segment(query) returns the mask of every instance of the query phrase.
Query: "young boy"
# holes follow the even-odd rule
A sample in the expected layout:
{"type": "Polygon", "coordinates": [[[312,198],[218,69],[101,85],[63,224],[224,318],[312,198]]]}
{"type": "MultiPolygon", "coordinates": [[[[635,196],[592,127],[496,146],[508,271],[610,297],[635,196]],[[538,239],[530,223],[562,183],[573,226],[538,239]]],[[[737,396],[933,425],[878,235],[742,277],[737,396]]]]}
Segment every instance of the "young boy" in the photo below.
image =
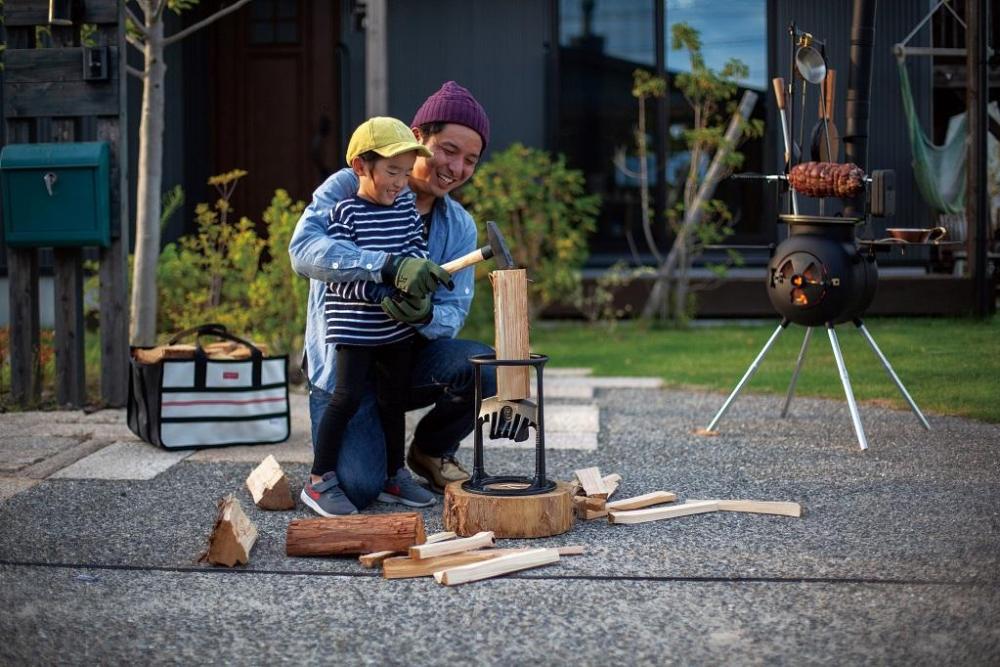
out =
{"type": "MultiPolygon", "coordinates": [[[[393,304],[419,308],[421,300],[430,300],[430,294],[416,299],[382,283],[366,281],[328,283],[325,300],[327,329],[326,344],[336,346],[336,386],[319,425],[312,473],[300,496],[306,505],[322,516],[353,514],[358,510],[342,491],[335,471],[346,426],[358,409],[370,369],[375,371],[377,401],[385,439],[388,478],[378,499],[420,508],[436,502],[432,493],[417,484],[404,466],[404,443],[406,392],[409,385],[411,348],[416,329],[391,317],[385,310],[393,304]]],[[[351,242],[360,248],[388,252],[396,265],[408,258],[427,258],[427,247],[421,221],[414,205],[414,196],[406,187],[418,154],[431,158],[431,151],[416,141],[413,133],[405,124],[395,118],[373,117],[358,127],[350,139],[346,160],[360,180],[356,195],[342,200],[331,211],[328,232],[331,238],[351,242]]],[[[447,282],[447,273],[441,270],[434,280],[447,282]]]]}

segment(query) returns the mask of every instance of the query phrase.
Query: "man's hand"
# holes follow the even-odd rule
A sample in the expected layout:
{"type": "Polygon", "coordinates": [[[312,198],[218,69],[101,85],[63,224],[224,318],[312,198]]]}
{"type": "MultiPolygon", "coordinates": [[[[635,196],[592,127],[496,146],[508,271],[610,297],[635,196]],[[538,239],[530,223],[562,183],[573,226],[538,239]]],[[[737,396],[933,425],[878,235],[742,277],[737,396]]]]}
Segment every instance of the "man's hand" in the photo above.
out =
{"type": "Polygon", "coordinates": [[[420,297],[404,293],[400,293],[393,298],[385,297],[381,302],[381,307],[389,316],[398,321],[414,325],[428,323],[432,318],[433,309],[430,294],[420,297]]]}
{"type": "Polygon", "coordinates": [[[436,263],[426,259],[392,256],[383,268],[383,281],[393,285],[406,294],[418,297],[423,297],[434,292],[439,284],[447,285],[449,289],[453,289],[454,285],[448,272],[436,263]]]}

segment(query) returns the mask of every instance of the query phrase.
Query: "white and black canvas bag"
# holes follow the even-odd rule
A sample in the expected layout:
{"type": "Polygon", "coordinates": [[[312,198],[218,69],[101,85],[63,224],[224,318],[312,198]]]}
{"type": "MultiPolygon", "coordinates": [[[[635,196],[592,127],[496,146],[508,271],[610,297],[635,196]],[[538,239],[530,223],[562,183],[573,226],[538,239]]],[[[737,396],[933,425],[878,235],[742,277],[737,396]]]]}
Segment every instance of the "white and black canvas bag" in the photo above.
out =
{"type": "Polygon", "coordinates": [[[171,339],[170,344],[175,344],[184,337],[194,334],[197,342],[193,359],[165,359],[148,365],[131,359],[127,417],[130,430],[147,442],[170,449],[192,448],[229,445],[270,444],[286,441],[290,434],[290,414],[288,392],[287,355],[264,358],[260,350],[247,341],[228,333],[222,325],[210,324],[180,332],[171,339]],[[210,360],[202,348],[200,338],[204,334],[244,344],[251,349],[251,358],[243,360],[210,360]]]}

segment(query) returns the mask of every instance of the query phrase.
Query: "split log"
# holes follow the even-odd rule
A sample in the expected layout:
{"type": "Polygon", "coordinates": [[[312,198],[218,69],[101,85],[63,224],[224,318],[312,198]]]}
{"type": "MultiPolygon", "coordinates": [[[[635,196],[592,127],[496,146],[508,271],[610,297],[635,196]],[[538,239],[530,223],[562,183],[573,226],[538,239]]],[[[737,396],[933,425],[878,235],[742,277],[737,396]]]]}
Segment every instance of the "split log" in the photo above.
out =
{"type": "MultiPolygon", "coordinates": [[[[496,359],[530,359],[529,330],[526,269],[496,270],[490,274],[494,298],[495,339],[496,359]]],[[[505,367],[497,366],[496,371],[497,397],[501,400],[519,400],[530,397],[530,368],[526,366],[514,367],[505,367]]]]}
{"type": "Polygon", "coordinates": [[[620,474],[614,473],[602,477],[602,481],[607,491],[607,497],[610,498],[616,491],[622,479],[620,474]]]}
{"type": "Polygon", "coordinates": [[[295,502],[291,492],[288,479],[273,455],[268,455],[251,473],[246,480],[246,484],[256,505],[260,508],[266,510],[285,510],[294,509],[295,502]]]}
{"type": "MultiPolygon", "coordinates": [[[[359,556],[359,561],[363,567],[370,569],[381,565],[385,559],[395,555],[406,553],[406,551],[392,551],[386,550],[365,554],[359,556]]],[[[453,532],[439,532],[426,537],[425,544],[432,544],[452,539],[458,536],[453,532]]]]}
{"type": "Polygon", "coordinates": [[[677,497],[675,493],[663,491],[656,491],[650,493],[606,503],[606,510],[633,510],[676,501],[677,497]]]}
{"type": "Polygon", "coordinates": [[[568,484],[557,482],[557,487],[550,492],[527,496],[492,496],[473,493],[462,489],[460,481],[448,485],[445,490],[443,517],[445,529],[457,532],[460,536],[470,536],[482,531],[492,531],[497,538],[527,538],[552,536],[564,533],[573,528],[574,514],[571,489],[568,484]]]}
{"type": "Polygon", "coordinates": [[[488,531],[482,531],[471,537],[446,541],[436,544],[427,544],[409,547],[409,557],[416,559],[421,559],[457,553],[495,546],[495,538],[493,533],[488,531]]]}
{"type": "Polygon", "coordinates": [[[483,562],[454,567],[433,573],[436,582],[445,585],[456,585],[498,576],[557,562],[560,558],[558,551],[554,549],[534,549],[526,552],[506,555],[483,562]]]}
{"type": "Polygon", "coordinates": [[[609,512],[609,522],[613,524],[630,524],[674,518],[695,514],[713,512],[718,511],[718,503],[714,500],[703,500],[699,501],[690,501],[679,505],[641,509],[609,512]]]}
{"type": "Polygon", "coordinates": [[[801,517],[801,506],[797,503],[792,502],[774,501],[732,500],[719,500],[717,501],[719,511],[745,512],[754,513],[770,514],[794,517],[801,517]]]}
{"type": "Polygon", "coordinates": [[[250,552],[258,537],[257,528],[244,513],[239,502],[232,494],[219,502],[217,516],[209,542],[207,551],[199,559],[217,565],[231,567],[237,564],[247,564],[250,552]]]}
{"type": "Polygon", "coordinates": [[[576,517],[581,520],[590,520],[607,516],[607,512],[604,499],[600,498],[593,498],[586,496],[575,496],[573,500],[576,517]]]}
{"type": "Polygon", "coordinates": [[[597,466],[588,468],[577,470],[574,473],[582,486],[586,495],[593,497],[600,497],[605,499],[610,495],[597,466]]]}
{"type": "MultiPolygon", "coordinates": [[[[521,553],[531,550],[527,548],[512,548],[498,549],[494,548],[485,550],[473,551],[421,559],[415,559],[407,557],[391,557],[383,561],[383,576],[387,579],[413,578],[433,575],[433,573],[461,565],[480,562],[515,553],[521,553]]],[[[556,549],[560,556],[582,555],[585,551],[585,547],[578,545],[560,547],[556,549]]]]}
{"type": "Polygon", "coordinates": [[[411,545],[425,543],[425,534],[422,516],[417,513],[393,513],[372,515],[352,515],[327,518],[295,519],[289,523],[286,534],[286,555],[291,556],[328,556],[362,554],[377,551],[406,551],[411,545]]]}

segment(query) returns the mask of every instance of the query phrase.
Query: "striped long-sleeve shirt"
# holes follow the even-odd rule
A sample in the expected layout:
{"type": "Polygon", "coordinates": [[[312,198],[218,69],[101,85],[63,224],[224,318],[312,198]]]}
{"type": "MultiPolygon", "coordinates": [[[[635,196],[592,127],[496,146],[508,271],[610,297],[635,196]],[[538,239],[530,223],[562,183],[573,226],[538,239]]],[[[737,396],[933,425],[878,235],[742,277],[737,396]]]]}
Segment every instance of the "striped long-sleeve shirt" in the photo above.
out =
{"type": "MultiPolygon", "coordinates": [[[[420,218],[415,208],[415,197],[410,191],[402,195],[390,206],[375,204],[354,196],[342,200],[331,210],[328,233],[331,238],[349,241],[363,249],[378,250],[401,256],[427,258],[428,252],[420,218]]],[[[396,321],[383,311],[380,304],[383,297],[392,295],[395,290],[384,284],[368,281],[327,283],[325,303],[327,329],[326,340],[327,344],[382,345],[403,340],[415,334],[415,329],[410,325],[396,321]]]]}

